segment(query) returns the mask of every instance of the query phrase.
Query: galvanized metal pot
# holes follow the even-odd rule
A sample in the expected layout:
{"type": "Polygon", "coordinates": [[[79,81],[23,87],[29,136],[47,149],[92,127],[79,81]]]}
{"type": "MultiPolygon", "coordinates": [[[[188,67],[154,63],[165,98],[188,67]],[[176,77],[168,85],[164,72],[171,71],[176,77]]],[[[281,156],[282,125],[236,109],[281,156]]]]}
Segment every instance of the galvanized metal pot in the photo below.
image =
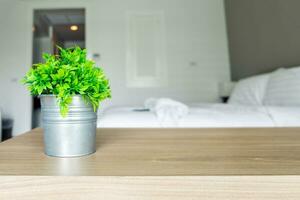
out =
{"type": "Polygon", "coordinates": [[[61,116],[59,107],[57,101],[56,97],[53,95],[40,95],[41,104],[43,129],[44,129],[44,141],[45,153],[50,156],[61,157],[71,157],[87,155],[96,152],[96,146],[95,144],[96,140],[96,131],[97,113],[93,111],[92,105],[86,104],[81,96],[77,95],[73,97],[72,102],[69,107],[69,114],[65,117],[61,116]]]}

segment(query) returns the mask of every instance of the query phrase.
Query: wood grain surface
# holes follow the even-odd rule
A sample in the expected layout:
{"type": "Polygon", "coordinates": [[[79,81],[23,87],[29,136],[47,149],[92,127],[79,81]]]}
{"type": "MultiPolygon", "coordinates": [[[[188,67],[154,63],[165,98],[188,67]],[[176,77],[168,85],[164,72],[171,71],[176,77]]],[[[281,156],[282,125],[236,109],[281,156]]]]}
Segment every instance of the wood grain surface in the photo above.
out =
{"type": "Polygon", "coordinates": [[[0,144],[0,200],[54,200],[58,199],[87,200],[96,200],[100,199],[111,200],[196,200],[200,199],[225,200],[261,200],[296,200],[300,199],[300,128],[245,128],[243,129],[98,129],[97,138],[97,150],[95,154],[84,157],[72,158],[60,158],[48,157],[43,153],[42,130],[36,129],[0,144]]]}
{"type": "Polygon", "coordinates": [[[41,176],[152,176],[173,176],[226,175],[300,175],[300,128],[250,128],[222,129],[217,129],[98,129],[97,138],[97,153],[88,156],[75,158],[62,158],[48,157],[43,153],[42,130],[36,129],[0,144],[0,175],[41,176]]]}
{"type": "Polygon", "coordinates": [[[151,176],[146,177],[142,176],[137,177],[135,176],[113,177],[109,176],[72,176],[44,177],[34,176],[30,177],[18,176],[5,176],[0,178],[0,199],[3,200],[103,200],[197,200],[299,200],[300,196],[300,179],[296,176],[191,176],[169,176],[165,177],[151,176]]]}

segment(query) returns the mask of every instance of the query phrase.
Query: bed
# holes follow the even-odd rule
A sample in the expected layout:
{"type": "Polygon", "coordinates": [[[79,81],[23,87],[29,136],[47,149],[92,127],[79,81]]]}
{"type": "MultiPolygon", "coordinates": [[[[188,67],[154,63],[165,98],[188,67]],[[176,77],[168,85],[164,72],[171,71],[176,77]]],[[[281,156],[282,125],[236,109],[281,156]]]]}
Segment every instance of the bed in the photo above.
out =
{"type": "Polygon", "coordinates": [[[225,104],[217,103],[204,103],[187,105],[188,109],[187,114],[176,120],[162,120],[158,117],[158,113],[151,109],[137,109],[137,107],[112,107],[107,109],[99,116],[98,123],[98,127],[147,127],[151,128],[158,127],[180,127],[184,128],[189,127],[293,127],[300,126],[300,67],[296,67],[291,69],[280,69],[270,73],[256,76],[240,80],[236,85],[230,97],[229,102],[225,104]]]}
{"type": "Polygon", "coordinates": [[[190,106],[189,114],[183,118],[177,123],[167,123],[159,121],[154,112],[148,111],[135,111],[137,107],[115,107],[107,109],[98,120],[98,127],[126,127],[130,128],[139,127],[147,127],[151,128],[160,127],[234,127],[295,127],[300,126],[300,107],[278,107],[268,106],[264,107],[246,106],[238,106],[227,104],[203,104],[201,105],[194,105],[190,106]]]}

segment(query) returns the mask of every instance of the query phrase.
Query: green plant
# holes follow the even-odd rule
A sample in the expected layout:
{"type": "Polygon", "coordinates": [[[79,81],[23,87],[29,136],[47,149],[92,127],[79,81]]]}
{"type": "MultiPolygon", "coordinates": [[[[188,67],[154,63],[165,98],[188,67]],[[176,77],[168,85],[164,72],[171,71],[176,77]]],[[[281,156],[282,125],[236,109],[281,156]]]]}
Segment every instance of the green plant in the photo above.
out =
{"type": "Polygon", "coordinates": [[[105,76],[103,70],[95,66],[93,61],[86,58],[86,50],[78,47],[65,49],[58,47],[60,52],[59,55],[44,54],[43,57],[45,61],[44,63],[34,64],[21,82],[29,87],[28,88],[32,95],[36,96],[46,94],[52,94],[56,96],[60,109],[61,114],[64,118],[67,114],[69,109],[68,109],[74,95],[80,94],[86,102],[90,102],[95,110],[96,111],[101,101],[111,97],[111,92],[108,79],[105,76]]]}

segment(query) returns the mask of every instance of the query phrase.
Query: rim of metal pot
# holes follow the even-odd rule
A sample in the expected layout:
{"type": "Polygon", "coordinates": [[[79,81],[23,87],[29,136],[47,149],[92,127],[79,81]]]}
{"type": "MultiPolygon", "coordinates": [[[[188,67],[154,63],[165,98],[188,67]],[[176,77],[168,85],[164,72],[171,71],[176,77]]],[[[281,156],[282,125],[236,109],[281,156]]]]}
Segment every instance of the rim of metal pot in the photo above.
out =
{"type": "MultiPolygon", "coordinates": [[[[40,94],[42,95],[38,95],[37,97],[41,97],[46,96],[44,97],[48,96],[52,96],[56,97],[58,95],[52,94],[40,94]]],[[[83,95],[77,94],[76,94],[71,97],[81,96],[83,95]]]]}

